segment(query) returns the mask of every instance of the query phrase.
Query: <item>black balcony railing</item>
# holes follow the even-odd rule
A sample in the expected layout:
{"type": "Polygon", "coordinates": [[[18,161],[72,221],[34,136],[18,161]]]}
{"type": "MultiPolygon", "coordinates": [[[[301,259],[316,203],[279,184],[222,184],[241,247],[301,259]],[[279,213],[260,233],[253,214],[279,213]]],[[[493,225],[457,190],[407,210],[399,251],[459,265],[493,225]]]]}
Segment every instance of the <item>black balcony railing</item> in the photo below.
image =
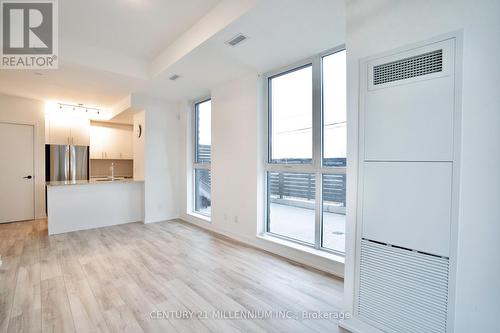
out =
{"type": "MultiPolygon", "coordinates": [[[[315,199],[315,178],[314,174],[307,173],[277,172],[270,172],[268,180],[269,184],[269,190],[271,195],[281,199],[286,198],[292,199],[294,198],[310,200],[315,199]]],[[[336,203],[345,208],[346,202],[346,174],[323,174],[323,200],[336,203]]],[[[204,171],[199,174],[198,178],[200,194],[210,200],[211,180],[211,176],[209,171],[204,171]]],[[[197,150],[197,160],[202,163],[211,162],[211,146],[207,145],[198,145],[197,150]]],[[[323,165],[327,167],[346,167],[346,158],[324,158],[323,165]]],[[[310,163],[312,160],[290,159],[285,160],[279,160],[280,163],[295,164],[299,164],[310,163]]]]}
{"type": "Polygon", "coordinates": [[[200,143],[197,147],[197,162],[200,163],[210,163],[211,159],[211,146],[209,145],[200,145],[200,143]]]}
{"type": "MultiPolygon", "coordinates": [[[[315,198],[315,175],[308,173],[273,172],[270,171],[268,181],[269,189],[271,196],[281,199],[287,198],[290,199],[296,198],[301,199],[311,200],[315,198]]],[[[346,174],[323,174],[323,200],[325,201],[338,203],[340,206],[345,207],[346,203],[346,174]]]]}

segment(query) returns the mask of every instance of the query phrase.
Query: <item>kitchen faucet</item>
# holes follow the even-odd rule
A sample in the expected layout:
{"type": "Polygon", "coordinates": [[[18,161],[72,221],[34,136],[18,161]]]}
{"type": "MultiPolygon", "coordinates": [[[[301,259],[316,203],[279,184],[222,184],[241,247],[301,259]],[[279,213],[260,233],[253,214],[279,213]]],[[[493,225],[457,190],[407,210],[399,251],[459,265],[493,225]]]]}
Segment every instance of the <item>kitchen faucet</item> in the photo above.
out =
{"type": "Polygon", "coordinates": [[[114,162],[112,162],[110,168],[111,174],[111,178],[113,181],[115,177],[114,176],[114,162]]]}

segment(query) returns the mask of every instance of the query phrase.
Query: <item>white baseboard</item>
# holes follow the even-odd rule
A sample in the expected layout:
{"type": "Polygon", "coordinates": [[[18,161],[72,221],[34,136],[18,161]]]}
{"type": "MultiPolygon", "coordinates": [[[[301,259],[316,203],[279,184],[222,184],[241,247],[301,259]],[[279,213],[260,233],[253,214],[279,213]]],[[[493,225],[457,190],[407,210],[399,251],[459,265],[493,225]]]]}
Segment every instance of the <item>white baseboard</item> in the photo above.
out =
{"type": "Polygon", "coordinates": [[[144,218],[144,221],[141,221],[145,224],[149,224],[154,223],[163,222],[176,219],[180,219],[181,218],[177,215],[173,215],[175,216],[164,217],[160,219],[155,219],[151,221],[146,221],[144,218]]]}

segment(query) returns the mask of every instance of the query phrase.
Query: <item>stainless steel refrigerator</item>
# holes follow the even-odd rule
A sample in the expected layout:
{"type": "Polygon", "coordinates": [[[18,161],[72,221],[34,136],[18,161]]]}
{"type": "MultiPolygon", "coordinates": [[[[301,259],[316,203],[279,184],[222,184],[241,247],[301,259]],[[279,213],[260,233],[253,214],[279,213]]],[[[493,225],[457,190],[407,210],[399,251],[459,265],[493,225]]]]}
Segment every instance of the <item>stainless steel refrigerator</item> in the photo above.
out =
{"type": "Polygon", "coordinates": [[[57,145],[46,145],[46,181],[64,181],[89,180],[89,146],[57,145]]]}

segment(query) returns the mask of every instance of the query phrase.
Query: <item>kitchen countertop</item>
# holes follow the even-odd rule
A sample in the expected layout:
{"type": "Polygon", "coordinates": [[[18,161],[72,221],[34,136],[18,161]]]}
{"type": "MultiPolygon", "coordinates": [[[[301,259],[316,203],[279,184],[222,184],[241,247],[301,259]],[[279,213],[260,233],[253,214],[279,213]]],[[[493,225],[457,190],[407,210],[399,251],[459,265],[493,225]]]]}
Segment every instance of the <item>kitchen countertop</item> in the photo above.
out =
{"type": "Polygon", "coordinates": [[[94,179],[88,180],[64,181],[54,181],[46,182],[47,187],[48,186],[60,186],[81,185],[90,185],[101,184],[120,183],[141,182],[143,182],[143,180],[139,180],[128,178],[125,179],[105,180],[98,180],[94,179]]]}

